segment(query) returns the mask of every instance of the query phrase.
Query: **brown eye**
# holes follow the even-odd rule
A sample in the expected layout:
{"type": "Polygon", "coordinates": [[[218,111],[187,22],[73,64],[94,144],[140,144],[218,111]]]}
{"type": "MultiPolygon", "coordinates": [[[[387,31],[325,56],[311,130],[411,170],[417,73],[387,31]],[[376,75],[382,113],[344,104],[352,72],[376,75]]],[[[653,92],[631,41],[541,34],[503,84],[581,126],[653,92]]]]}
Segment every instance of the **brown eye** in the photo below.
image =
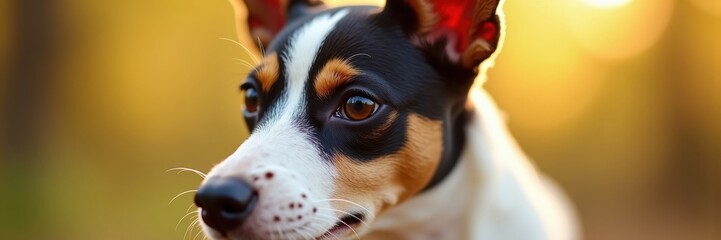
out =
{"type": "Polygon", "coordinates": [[[244,95],[245,101],[245,108],[248,113],[254,113],[258,110],[258,106],[259,98],[257,91],[253,88],[251,87],[244,90],[245,97],[244,95]]]}
{"type": "Polygon", "coordinates": [[[358,121],[366,119],[370,117],[374,113],[378,106],[378,104],[372,100],[368,98],[359,96],[353,96],[348,98],[346,102],[342,107],[342,116],[350,120],[358,121]]]}

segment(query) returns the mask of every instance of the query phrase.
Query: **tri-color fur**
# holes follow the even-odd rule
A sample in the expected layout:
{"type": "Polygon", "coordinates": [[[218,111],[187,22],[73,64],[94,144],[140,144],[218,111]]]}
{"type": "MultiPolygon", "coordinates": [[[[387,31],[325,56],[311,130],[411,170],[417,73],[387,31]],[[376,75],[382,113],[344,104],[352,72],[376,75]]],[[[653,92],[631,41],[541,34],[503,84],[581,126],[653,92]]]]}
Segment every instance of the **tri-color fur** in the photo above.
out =
{"type": "MultiPolygon", "coordinates": [[[[257,195],[248,215],[236,226],[215,222],[202,224],[206,235],[213,239],[318,239],[327,238],[400,239],[575,239],[573,221],[567,205],[535,171],[507,132],[492,101],[483,94],[469,100],[468,95],[475,78],[484,70],[477,66],[496,52],[501,38],[501,19],[497,14],[499,0],[460,0],[438,1],[414,0],[388,0],[385,8],[367,7],[348,7],[326,10],[318,1],[267,1],[266,4],[248,0],[250,29],[267,46],[264,57],[244,82],[243,89],[255,89],[259,97],[258,108],[243,113],[251,135],[234,153],[210,171],[200,189],[220,179],[237,179],[247,183],[257,195]],[[377,107],[369,118],[356,121],[341,117],[337,113],[344,102],[351,96],[360,96],[375,101],[377,107]],[[279,17],[282,27],[255,18],[263,13],[253,11],[259,4],[265,7],[276,5],[268,14],[279,17]],[[453,9],[457,9],[461,21],[453,22],[453,9]]],[[[199,203],[202,220],[213,221],[199,203]]],[[[236,9],[243,7],[239,0],[231,0],[236,9]]]]}

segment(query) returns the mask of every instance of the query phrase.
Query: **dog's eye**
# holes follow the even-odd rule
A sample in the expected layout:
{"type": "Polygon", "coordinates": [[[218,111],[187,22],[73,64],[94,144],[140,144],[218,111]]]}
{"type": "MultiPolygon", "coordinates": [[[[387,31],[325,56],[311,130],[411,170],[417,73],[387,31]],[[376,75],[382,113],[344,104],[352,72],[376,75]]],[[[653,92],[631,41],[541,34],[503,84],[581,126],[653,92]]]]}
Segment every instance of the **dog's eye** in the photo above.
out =
{"type": "Polygon", "coordinates": [[[258,107],[259,97],[257,92],[254,87],[250,87],[244,90],[245,106],[246,111],[250,113],[255,113],[258,109],[258,107]]]}
{"type": "Polygon", "coordinates": [[[337,116],[351,120],[358,121],[366,119],[373,115],[378,108],[378,104],[374,101],[368,98],[360,96],[350,96],[343,105],[340,106],[336,113],[337,116]]]}

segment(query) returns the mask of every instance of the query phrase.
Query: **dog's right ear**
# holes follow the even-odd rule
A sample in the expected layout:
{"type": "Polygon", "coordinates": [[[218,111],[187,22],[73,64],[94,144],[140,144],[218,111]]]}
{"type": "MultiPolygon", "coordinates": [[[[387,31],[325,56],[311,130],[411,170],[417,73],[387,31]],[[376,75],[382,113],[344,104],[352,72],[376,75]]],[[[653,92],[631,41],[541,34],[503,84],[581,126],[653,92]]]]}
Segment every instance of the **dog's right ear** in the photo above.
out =
{"type": "Polygon", "coordinates": [[[309,14],[318,12],[326,9],[325,5],[319,0],[230,0],[235,11],[236,27],[239,36],[249,34],[241,30],[243,25],[247,25],[250,35],[256,44],[259,42],[265,46],[269,45],[279,31],[286,25],[309,14]],[[244,7],[247,9],[247,15],[245,14],[244,7]]]}
{"type": "Polygon", "coordinates": [[[497,50],[503,29],[502,20],[497,11],[502,0],[387,0],[384,10],[380,15],[400,24],[405,32],[415,44],[422,48],[435,45],[443,50],[436,53],[438,59],[443,59],[455,66],[476,71],[479,64],[486,60],[497,50]],[[439,43],[446,44],[438,46],[439,43]]]}

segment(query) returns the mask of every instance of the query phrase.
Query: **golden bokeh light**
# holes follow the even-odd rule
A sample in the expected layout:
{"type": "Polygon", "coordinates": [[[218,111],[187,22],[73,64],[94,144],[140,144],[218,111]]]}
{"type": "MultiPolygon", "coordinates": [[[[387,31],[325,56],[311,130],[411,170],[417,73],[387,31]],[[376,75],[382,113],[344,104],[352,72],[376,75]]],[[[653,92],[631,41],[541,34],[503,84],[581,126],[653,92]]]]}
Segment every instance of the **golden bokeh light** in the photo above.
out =
{"type": "MultiPolygon", "coordinates": [[[[578,44],[595,56],[606,59],[625,59],[636,56],[646,50],[656,42],[668,25],[675,1],[669,0],[640,0],[630,1],[621,7],[609,8],[603,8],[590,4],[589,0],[583,2],[571,1],[566,4],[565,20],[578,44]]],[[[621,0],[610,0],[606,1],[592,0],[596,2],[615,2],[621,0]]]]}
{"type": "Polygon", "coordinates": [[[496,60],[495,66],[489,69],[487,87],[492,94],[498,89],[514,89],[496,97],[503,109],[515,113],[508,119],[524,129],[543,130],[556,129],[577,120],[593,99],[601,83],[603,74],[597,66],[589,63],[589,60],[574,42],[564,25],[556,26],[547,25],[551,22],[564,22],[563,12],[566,2],[554,1],[515,0],[506,2],[506,16],[513,15],[516,21],[507,21],[506,37],[503,50],[496,60]],[[533,98],[543,91],[549,91],[553,93],[543,98],[533,98]],[[543,21],[534,21],[534,19],[543,19],[543,21]]]}
{"type": "Polygon", "coordinates": [[[625,5],[631,2],[631,0],[582,0],[585,2],[590,5],[602,8],[611,8],[620,7],[625,5]]]}

